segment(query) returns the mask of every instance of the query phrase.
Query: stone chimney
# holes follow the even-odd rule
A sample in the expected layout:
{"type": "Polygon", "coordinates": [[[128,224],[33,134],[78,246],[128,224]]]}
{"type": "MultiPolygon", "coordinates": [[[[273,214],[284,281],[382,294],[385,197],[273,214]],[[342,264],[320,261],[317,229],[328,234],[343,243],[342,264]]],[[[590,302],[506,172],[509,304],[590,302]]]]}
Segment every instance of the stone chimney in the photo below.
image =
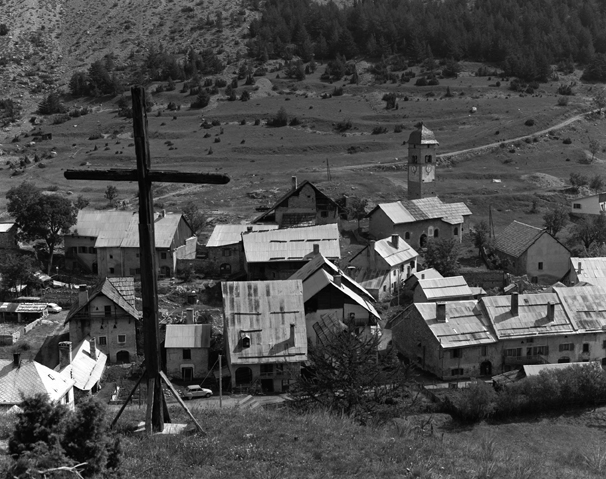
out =
{"type": "Polygon", "coordinates": [[[313,244],[313,254],[316,255],[320,254],[320,245],[318,244],[313,244]]]}
{"type": "Polygon", "coordinates": [[[84,306],[88,301],[89,298],[88,293],[88,289],[86,285],[81,285],[79,288],[78,299],[78,303],[80,307],[84,306]]]}
{"type": "Polygon", "coordinates": [[[297,178],[296,176],[292,176],[292,190],[293,190],[297,189],[298,185],[297,178]]]}
{"type": "Polygon", "coordinates": [[[375,240],[371,240],[369,243],[368,249],[369,259],[369,268],[372,270],[376,269],[375,246],[375,240]]]}
{"type": "Polygon", "coordinates": [[[554,320],[555,314],[555,303],[551,301],[550,300],[547,304],[547,320],[548,322],[552,322],[554,320]]]}
{"type": "Polygon", "coordinates": [[[436,318],[437,322],[441,323],[445,323],[446,321],[446,303],[442,302],[437,302],[436,305],[436,318]]]}
{"type": "Polygon", "coordinates": [[[254,226],[250,225],[248,226],[247,226],[246,230],[248,231],[246,232],[251,232],[253,231],[253,227],[254,226]]]}
{"type": "Polygon", "coordinates": [[[399,245],[399,235],[395,234],[392,234],[391,236],[392,246],[397,249],[398,249],[399,245]]]}
{"type": "Polygon", "coordinates": [[[90,357],[95,361],[97,361],[98,357],[97,355],[96,338],[92,336],[89,340],[90,352],[90,357]]]}
{"type": "Polygon", "coordinates": [[[341,274],[335,274],[333,278],[336,285],[340,287],[342,283],[342,278],[341,274]]]}
{"type": "Polygon", "coordinates": [[[519,293],[515,292],[511,294],[511,312],[512,316],[518,316],[519,314],[518,309],[519,303],[519,299],[518,294],[519,293]]]}
{"type": "Polygon", "coordinates": [[[72,343],[69,341],[64,341],[59,343],[60,368],[61,370],[71,364],[72,358],[72,343]]]}
{"type": "Polygon", "coordinates": [[[194,324],[194,310],[191,308],[187,308],[185,314],[185,323],[183,324],[194,324]]]}
{"type": "Polygon", "coordinates": [[[14,352],[13,355],[13,363],[14,367],[20,367],[21,361],[20,356],[22,355],[18,352],[14,352]]]}

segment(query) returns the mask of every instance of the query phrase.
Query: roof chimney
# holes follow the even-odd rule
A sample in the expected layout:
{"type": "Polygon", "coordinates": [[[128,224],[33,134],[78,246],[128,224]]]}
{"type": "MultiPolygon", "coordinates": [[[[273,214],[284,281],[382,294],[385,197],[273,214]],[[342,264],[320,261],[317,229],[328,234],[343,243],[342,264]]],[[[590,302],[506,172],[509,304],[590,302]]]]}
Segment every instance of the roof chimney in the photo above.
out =
{"type": "Polygon", "coordinates": [[[375,264],[376,260],[375,255],[375,240],[371,240],[369,243],[369,267],[371,270],[376,269],[376,265],[375,264]]]}
{"type": "Polygon", "coordinates": [[[577,267],[577,274],[580,274],[582,271],[582,263],[583,262],[579,261],[577,267]]]}
{"type": "Polygon", "coordinates": [[[392,244],[394,248],[398,249],[399,245],[399,235],[395,234],[392,234],[391,237],[392,244]]]}
{"type": "Polygon", "coordinates": [[[194,324],[194,311],[192,308],[188,308],[186,309],[185,320],[185,324],[194,324]]]}
{"type": "Polygon", "coordinates": [[[316,255],[320,254],[320,245],[318,244],[313,244],[313,251],[314,255],[316,255]]]}
{"type": "Polygon", "coordinates": [[[72,343],[69,341],[64,341],[59,343],[60,368],[61,370],[71,364],[72,358],[72,343]]]}
{"type": "Polygon", "coordinates": [[[98,358],[97,351],[96,342],[96,338],[92,336],[89,340],[90,354],[91,359],[95,360],[96,362],[98,358]]]}
{"type": "Polygon", "coordinates": [[[80,287],[79,285],[78,302],[79,306],[81,307],[88,303],[88,298],[89,300],[88,294],[88,290],[86,285],[81,285],[80,287]]]}
{"type": "Polygon", "coordinates": [[[18,352],[14,352],[13,355],[13,363],[14,367],[20,367],[21,360],[20,358],[21,354],[18,352]]]}
{"type": "Polygon", "coordinates": [[[292,342],[292,345],[294,348],[295,344],[295,325],[294,323],[290,323],[290,338],[292,342]]]}
{"type": "Polygon", "coordinates": [[[446,303],[444,302],[437,302],[436,305],[436,318],[437,322],[441,323],[445,323],[446,321],[446,303]]]}
{"type": "Polygon", "coordinates": [[[551,301],[550,300],[547,304],[547,321],[550,322],[554,320],[555,310],[555,303],[551,301]]]}
{"type": "Polygon", "coordinates": [[[341,274],[335,274],[333,278],[336,285],[340,287],[342,283],[342,278],[341,274]]]}
{"type": "Polygon", "coordinates": [[[514,291],[511,295],[511,312],[512,316],[517,316],[519,315],[518,308],[519,302],[518,293],[514,291]]]}
{"type": "Polygon", "coordinates": [[[292,188],[293,190],[297,189],[298,185],[297,178],[296,176],[292,176],[292,188]]]}
{"type": "Polygon", "coordinates": [[[253,227],[254,226],[250,225],[248,226],[247,226],[246,230],[248,231],[246,232],[251,232],[253,231],[253,227]]]}

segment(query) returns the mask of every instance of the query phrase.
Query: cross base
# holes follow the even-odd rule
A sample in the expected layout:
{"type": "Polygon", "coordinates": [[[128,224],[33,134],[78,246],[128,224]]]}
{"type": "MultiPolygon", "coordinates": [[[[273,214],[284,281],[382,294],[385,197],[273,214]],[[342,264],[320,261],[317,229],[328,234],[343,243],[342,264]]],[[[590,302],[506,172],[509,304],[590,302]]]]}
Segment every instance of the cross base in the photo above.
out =
{"type": "MultiPolygon", "coordinates": [[[[153,435],[171,435],[188,434],[192,434],[196,432],[196,428],[192,429],[188,429],[188,424],[166,423],[165,422],[163,431],[159,432],[154,432],[153,435]]],[[[143,420],[137,424],[137,427],[134,432],[136,434],[146,434],[145,422],[143,420]]]]}

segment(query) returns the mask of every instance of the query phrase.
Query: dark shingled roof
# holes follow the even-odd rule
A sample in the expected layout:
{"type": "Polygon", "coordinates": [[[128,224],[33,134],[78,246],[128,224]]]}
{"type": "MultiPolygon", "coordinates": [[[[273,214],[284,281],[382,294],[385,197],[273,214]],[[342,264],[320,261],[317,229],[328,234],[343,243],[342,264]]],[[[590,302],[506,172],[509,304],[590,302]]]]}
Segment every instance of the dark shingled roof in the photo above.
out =
{"type": "Polygon", "coordinates": [[[515,258],[521,256],[542,234],[547,234],[546,230],[519,222],[514,220],[505,230],[500,233],[496,239],[495,248],[500,251],[515,258]]]}

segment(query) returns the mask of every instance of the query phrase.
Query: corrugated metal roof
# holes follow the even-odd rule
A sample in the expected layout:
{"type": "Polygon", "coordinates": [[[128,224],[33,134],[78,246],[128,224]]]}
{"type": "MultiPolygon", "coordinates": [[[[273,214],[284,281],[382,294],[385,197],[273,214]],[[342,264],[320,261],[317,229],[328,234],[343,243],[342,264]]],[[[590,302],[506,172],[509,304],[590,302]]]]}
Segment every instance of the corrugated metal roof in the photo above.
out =
{"type": "Polygon", "coordinates": [[[320,269],[324,269],[329,274],[333,276],[339,273],[342,277],[342,282],[352,289],[360,295],[373,302],[375,301],[371,294],[361,285],[345,273],[321,254],[316,255],[288,279],[292,280],[299,279],[304,281],[320,269]]]}
{"type": "Polygon", "coordinates": [[[391,267],[396,266],[415,258],[418,257],[418,253],[405,241],[398,235],[398,245],[396,248],[393,242],[393,236],[376,241],[374,246],[375,250],[391,267]]]}
{"type": "Polygon", "coordinates": [[[254,231],[260,232],[261,231],[268,231],[278,229],[279,225],[216,225],[206,245],[208,247],[219,247],[227,245],[236,244],[242,241],[242,234],[246,232],[250,227],[254,231]]]}
{"type": "Polygon", "coordinates": [[[441,344],[443,348],[454,348],[480,344],[496,343],[497,339],[477,300],[471,301],[455,301],[445,303],[446,311],[446,322],[438,322],[436,318],[437,303],[417,303],[413,305],[427,324],[432,333],[441,344]]]}
{"type": "Polygon", "coordinates": [[[582,287],[569,288],[563,287],[556,287],[554,290],[568,315],[572,320],[577,329],[584,331],[597,331],[601,332],[606,329],[606,289],[598,286],[589,285],[582,287]]]}
{"type": "Polygon", "coordinates": [[[403,200],[393,203],[386,203],[380,204],[376,207],[382,209],[394,224],[401,224],[430,219],[441,219],[450,224],[458,224],[462,222],[464,216],[472,215],[469,209],[463,202],[446,204],[442,202],[438,197],[429,197],[413,200],[403,200]]]}
{"type": "MultiPolygon", "coordinates": [[[[92,237],[96,238],[95,248],[113,247],[132,248],[139,248],[139,234],[138,230],[139,218],[137,213],[118,211],[108,211],[102,212],[91,210],[79,210],[77,222],[70,230],[70,235],[92,237]]],[[[156,215],[156,220],[154,224],[154,230],[155,244],[157,248],[170,248],[182,217],[181,213],[175,214],[156,215]]]]}
{"type": "Polygon", "coordinates": [[[0,223],[0,233],[6,233],[10,231],[15,225],[14,221],[9,223],[0,223]]]}
{"type": "Polygon", "coordinates": [[[571,269],[575,271],[579,282],[584,281],[595,285],[595,279],[606,278],[606,257],[583,258],[579,257],[570,257],[571,265],[571,269]],[[580,270],[578,269],[580,264],[580,270]]]}
{"type": "Polygon", "coordinates": [[[443,278],[443,276],[438,271],[433,268],[428,268],[414,273],[411,275],[417,278],[417,280],[443,278]]]}
{"type": "Polygon", "coordinates": [[[371,303],[371,302],[363,298],[349,287],[342,281],[340,286],[334,281],[334,277],[321,268],[303,282],[303,295],[305,303],[326,287],[330,285],[344,294],[357,304],[368,311],[372,315],[380,319],[379,314],[371,303]]]}
{"type": "Polygon", "coordinates": [[[166,331],[165,348],[209,348],[212,331],[212,326],[209,324],[168,324],[166,327],[166,331]]]}
{"type": "Polygon", "coordinates": [[[497,296],[485,297],[481,300],[497,335],[501,339],[538,335],[549,335],[574,332],[575,328],[569,319],[556,293],[542,293],[538,294],[524,294],[518,295],[518,313],[515,317],[511,313],[511,296],[497,296]],[[550,322],[547,317],[548,305],[549,301],[554,304],[554,319],[550,322]]]}
{"type": "Polygon", "coordinates": [[[226,345],[231,365],[288,362],[299,362],[307,360],[307,336],[303,298],[303,288],[301,280],[287,280],[283,281],[222,282],[226,345]],[[244,333],[251,338],[250,348],[241,348],[241,337],[244,333]]]}
{"type": "Polygon", "coordinates": [[[20,366],[16,367],[13,360],[0,359],[0,404],[7,405],[20,404],[24,397],[30,397],[36,394],[47,394],[51,400],[55,401],[63,397],[68,390],[74,385],[74,380],[62,377],[59,373],[43,365],[33,361],[21,361],[20,366]]]}
{"type": "Polygon", "coordinates": [[[539,228],[519,222],[514,220],[510,225],[505,228],[497,237],[495,243],[495,248],[499,251],[516,258],[523,254],[542,234],[547,234],[544,229],[539,228]]]}
{"type": "Polygon", "coordinates": [[[71,378],[75,381],[74,386],[83,391],[90,391],[99,381],[104,371],[107,360],[107,356],[97,348],[97,360],[93,359],[90,354],[90,342],[87,340],[83,340],[74,351],[71,364],[60,371],[63,377],[71,378]]]}
{"type": "Polygon", "coordinates": [[[428,279],[422,279],[418,280],[418,285],[423,291],[427,300],[436,300],[442,298],[448,298],[465,297],[469,298],[473,294],[466,281],[463,276],[455,276],[451,277],[447,277],[428,279]]]}
{"type": "Polygon", "coordinates": [[[247,263],[293,261],[310,259],[313,252],[313,245],[318,244],[322,254],[327,258],[336,259],[341,257],[339,241],[339,233],[337,224],[330,224],[309,227],[280,229],[268,232],[248,233],[243,234],[243,243],[247,263]]]}

